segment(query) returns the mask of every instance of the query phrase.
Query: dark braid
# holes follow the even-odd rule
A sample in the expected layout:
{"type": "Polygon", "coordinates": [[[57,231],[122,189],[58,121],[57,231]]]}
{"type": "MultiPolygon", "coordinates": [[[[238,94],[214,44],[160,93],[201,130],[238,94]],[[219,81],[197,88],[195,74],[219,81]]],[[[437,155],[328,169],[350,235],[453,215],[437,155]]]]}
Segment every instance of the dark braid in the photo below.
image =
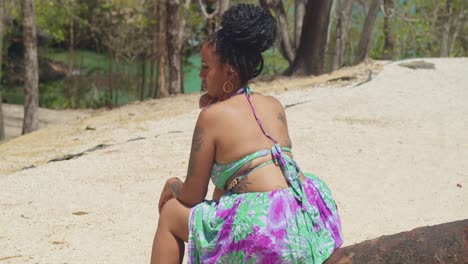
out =
{"type": "Polygon", "coordinates": [[[268,10],[251,4],[240,4],[233,6],[224,13],[221,24],[222,28],[209,37],[209,43],[215,45],[216,52],[220,57],[221,63],[227,63],[232,65],[237,69],[242,84],[245,85],[251,79],[259,75],[263,69],[264,63],[262,53],[271,47],[275,41],[277,29],[275,20],[268,10]]]}

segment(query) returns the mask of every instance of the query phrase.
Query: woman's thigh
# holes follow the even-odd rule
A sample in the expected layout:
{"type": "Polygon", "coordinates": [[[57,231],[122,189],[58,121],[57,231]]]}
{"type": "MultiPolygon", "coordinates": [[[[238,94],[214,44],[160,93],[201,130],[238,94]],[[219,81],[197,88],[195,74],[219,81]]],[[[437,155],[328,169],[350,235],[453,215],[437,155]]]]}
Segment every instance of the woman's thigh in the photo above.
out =
{"type": "Polygon", "coordinates": [[[164,206],[161,212],[160,217],[160,224],[165,224],[169,228],[170,232],[180,239],[181,239],[187,242],[189,233],[188,223],[190,215],[190,210],[191,208],[184,205],[176,199],[170,199],[164,206]]]}

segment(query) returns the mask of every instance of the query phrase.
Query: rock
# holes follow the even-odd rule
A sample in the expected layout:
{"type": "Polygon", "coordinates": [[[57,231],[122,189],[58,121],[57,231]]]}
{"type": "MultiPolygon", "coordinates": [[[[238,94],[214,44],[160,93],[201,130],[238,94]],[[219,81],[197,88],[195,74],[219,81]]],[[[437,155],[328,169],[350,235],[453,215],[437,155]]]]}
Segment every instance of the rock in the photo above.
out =
{"type": "Polygon", "coordinates": [[[412,69],[435,69],[435,65],[432,63],[426,62],[422,60],[417,60],[419,61],[405,62],[398,64],[399,66],[406,67],[412,69]]]}
{"type": "Polygon", "coordinates": [[[420,227],[408,232],[399,233],[394,235],[384,236],[339,249],[326,261],[326,264],[352,264],[371,263],[375,264],[382,263],[443,263],[464,264],[468,263],[468,219],[432,226],[420,227]]]}

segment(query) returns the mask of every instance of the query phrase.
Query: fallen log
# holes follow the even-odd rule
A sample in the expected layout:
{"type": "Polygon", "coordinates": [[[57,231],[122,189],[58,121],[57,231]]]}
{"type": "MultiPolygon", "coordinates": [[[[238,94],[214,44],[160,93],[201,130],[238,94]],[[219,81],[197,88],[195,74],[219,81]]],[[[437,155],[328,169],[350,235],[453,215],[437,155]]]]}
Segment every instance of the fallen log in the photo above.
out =
{"type": "Polygon", "coordinates": [[[355,264],[370,263],[374,264],[383,263],[422,263],[426,264],[437,263],[464,264],[468,263],[468,219],[458,221],[432,226],[420,227],[409,231],[387,236],[384,236],[339,249],[326,261],[326,264],[355,264]]]}

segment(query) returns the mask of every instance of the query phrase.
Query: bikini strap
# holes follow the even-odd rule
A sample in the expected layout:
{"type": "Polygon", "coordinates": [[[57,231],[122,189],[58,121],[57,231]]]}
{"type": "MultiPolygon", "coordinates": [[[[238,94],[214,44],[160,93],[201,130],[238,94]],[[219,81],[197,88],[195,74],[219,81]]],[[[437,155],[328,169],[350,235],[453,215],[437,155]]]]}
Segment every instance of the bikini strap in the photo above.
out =
{"type": "Polygon", "coordinates": [[[251,107],[254,116],[256,120],[264,135],[268,138],[273,142],[274,142],[274,146],[272,148],[272,154],[276,163],[281,167],[283,167],[286,163],[283,156],[281,147],[278,141],[276,140],[268,134],[265,130],[261,121],[258,117],[255,109],[251,100],[250,101],[251,92],[250,88],[248,86],[240,90],[236,93],[244,93],[251,107]]]}

